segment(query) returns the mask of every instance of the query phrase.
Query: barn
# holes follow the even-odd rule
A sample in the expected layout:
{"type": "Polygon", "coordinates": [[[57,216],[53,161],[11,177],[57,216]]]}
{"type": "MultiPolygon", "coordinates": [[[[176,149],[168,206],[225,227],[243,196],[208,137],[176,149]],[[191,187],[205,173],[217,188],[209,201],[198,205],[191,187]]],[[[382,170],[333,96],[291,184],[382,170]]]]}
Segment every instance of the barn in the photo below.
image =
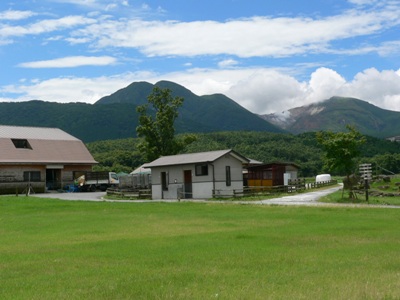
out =
{"type": "Polygon", "coordinates": [[[92,166],[97,163],[81,140],[57,128],[10,126],[0,125],[0,194],[21,193],[29,192],[42,193],[48,190],[56,190],[74,182],[73,171],[88,171],[92,170],[92,166]]]}

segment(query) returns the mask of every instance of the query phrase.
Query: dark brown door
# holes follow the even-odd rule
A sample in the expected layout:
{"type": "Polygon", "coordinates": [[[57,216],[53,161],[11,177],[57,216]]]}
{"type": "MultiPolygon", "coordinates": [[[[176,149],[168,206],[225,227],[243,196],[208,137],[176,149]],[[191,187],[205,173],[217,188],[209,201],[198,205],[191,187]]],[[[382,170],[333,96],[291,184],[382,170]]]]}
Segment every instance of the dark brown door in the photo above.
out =
{"type": "Polygon", "coordinates": [[[184,170],[184,198],[189,199],[187,198],[192,198],[192,171],[190,170],[184,170]]]}

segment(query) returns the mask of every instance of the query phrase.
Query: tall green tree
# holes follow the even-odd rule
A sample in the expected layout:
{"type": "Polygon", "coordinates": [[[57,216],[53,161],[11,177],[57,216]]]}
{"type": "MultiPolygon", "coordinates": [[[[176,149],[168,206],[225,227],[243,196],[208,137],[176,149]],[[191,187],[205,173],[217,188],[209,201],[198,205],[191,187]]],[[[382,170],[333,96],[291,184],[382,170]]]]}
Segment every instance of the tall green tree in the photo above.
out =
{"type": "Polygon", "coordinates": [[[152,161],[162,156],[176,154],[183,150],[185,146],[196,140],[194,135],[185,135],[178,139],[175,135],[175,129],[174,124],[179,115],[178,110],[183,104],[184,100],[181,96],[173,98],[169,89],[162,89],[155,86],[147,99],[149,103],[136,107],[139,114],[139,124],[136,129],[138,137],[142,138],[141,142],[138,144],[138,148],[142,155],[145,161],[152,161]]]}
{"type": "Polygon", "coordinates": [[[365,137],[352,126],[347,126],[348,132],[317,132],[317,140],[324,150],[324,163],[328,170],[337,171],[342,174],[345,174],[349,183],[350,183],[350,175],[356,171],[356,158],[360,156],[361,152],[361,147],[366,141],[365,137]]]}

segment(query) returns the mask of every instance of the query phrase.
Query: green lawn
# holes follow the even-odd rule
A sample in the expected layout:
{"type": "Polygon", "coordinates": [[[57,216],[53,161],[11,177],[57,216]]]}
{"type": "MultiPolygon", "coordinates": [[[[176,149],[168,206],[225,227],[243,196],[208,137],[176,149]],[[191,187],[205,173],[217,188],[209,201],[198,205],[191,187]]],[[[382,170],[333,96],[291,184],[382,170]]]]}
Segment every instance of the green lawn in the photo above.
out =
{"type": "Polygon", "coordinates": [[[0,299],[400,299],[400,209],[365,208],[287,207],[253,205],[189,203],[124,203],[65,201],[28,197],[10,197],[2,196],[0,202],[0,299]]]}
{"type": "Polygon", "coordinates": [[[400,196],[398,195],[400,191],[400,177],[395,177],[391,178],[390,182],[378,181],[374,181],[370,184],[370,188],[368,191],[368,202],[366,201],[366,197],[365,193],[363,189],[356,193],[358,199],[350,199],[348,190],[335,192],[319,200],[322,202],[337,203],[353,203],[371,205],[391,205],[400,206],[400,196]],[[376,195],[376,193],[381,193],[381,195],[376,195]]]}

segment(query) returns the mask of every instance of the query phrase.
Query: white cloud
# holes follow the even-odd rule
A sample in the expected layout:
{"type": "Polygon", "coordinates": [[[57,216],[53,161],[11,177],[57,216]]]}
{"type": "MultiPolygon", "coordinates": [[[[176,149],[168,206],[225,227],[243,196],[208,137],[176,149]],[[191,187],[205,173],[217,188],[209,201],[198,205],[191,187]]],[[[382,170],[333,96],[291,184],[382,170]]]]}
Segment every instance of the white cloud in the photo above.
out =
{"type": "Polygon", "coordinates": [[[348,0],[348,2],[353,4],[360,5],[367,5],[374,4],[378,2],[378,0],[348,0]]]}
{"type": "MultiPolygon", "coordinates": [[[[73,77],[59,78],[35,82],[31,84],[12,85],[4,87],[0,90],[0,92],[19,94],[19,98],[14,98],[13,102],[33,100],[33,99],[40,100],[63,103],[74,102],[79,102],[94,103],[102,97],[110,94],[128,85],[134,81],[138,81],[142,78],[152,76],[146,72],[139,72],[137,73],[131,73],[121,74],[117,76],[90,78],[73,77]]],[[[9,97],[5,98],[0,98],[0,102],[9,101],[9,97]]]]}
{"type": "Polygon", "coordinates": [[[17,66],[24,68],[65,68],[85,66],[102,66],[114,64],[118,61],[114,58],[109,56],[102,56],[98,57],[92,56],[71,56],[57,59],[41,61],[29,62],[21,63],[17,66]]]}
{"type": "Polygon", "coordinates": [[[28,18],[37,14],[31,11],[10,10],[8,10],[6,11],[0,12],[0,20],[11,20],[15,21],[16,20],[20,20],[28,18]]]}
{"type": "Polygon", "coordinates": [[[227,91],[227,95],[236,100],[251,111],[256,113],[278,111],[284,110],[290,107],[297,107],[301,100],[303,100],[304,89],[304,85],[292,77],[273,70],[258,70],[247,77],[237,82],[227,91]]]}
{"type": "Polygon", "coordinates": [[[63,3],[79,5],[92,7],[99,4],[99,1],[97,0],[49,0],[49,1],[57,3],[63,3]]]}
{"type": "MultiPolygon", "coordinates": [[[[148,72],[127,73],[110,77],[84,78],[77,77],[59,78],[28,83],[23,81],[19,85],[7,86],[0,89],[0,93],[7,94],[14,93],[20,96],[13,101],[23,101],[36,99],[59,102],[83,102],[94,103],[102,97],[111,94],[135,81],[146,81],[154,83],[160,80],[169,80],[182,85],[199,95],[218,93],[223,93],[254,113],[263,114],[278,112],[324,100],[334,96],[343,96],[359,98],[379,107],[391,110],[400,111],[400,71],[368,69],[357,74],[351,81],[347,81],[335,71],[327,68],[319,68],[313,72],[308,81],[300,82],[286,72],[279,70],[260,68],[240,69],[193,69],[183,72],[176,72],[162,75],[148,72]]],[[[9,101],[10,97],[7,96],[0,101],[9,101]]]]}
{"type": "Polygon", "coordinates": [[[400,111],[400,76],[397,71],[389,70],[379,71],[374,68],[371,68],[359,73],[355,76],[352,82],[348,83],[347,87],[344,91],[347,95],[365,100],[380,107],[392,110],[400,111]]]}
{"type": "Polygon", "coordinates": [[[213,69],[193,69],[183,73],[172,73],[157,77],[152,77],[150,82],[155,82],[162,79],[174,81],[186,87],[199,95],[218,93],[223,93],[237,102],[244,107],[255,113],[264,114],[284,111],[288,109],[322,101],[334,96],[353,97],[363,100],[382,108],[396,111],[400,111],[400,70],[396,71],[390,70],[379,71],[375,69],[368,69],[355,75],[352,81],[347,81],[334,70],[322,67],[315,70],[311,75],[308,81],[301,82],[290,75],[291,70],[258,68],[225,70],[213,69]]]}
{"type": "Polygon", "coordinates": [[[43,20],[24,26],[15,26],[5,25],[0,28],[0,38],[17,36],[32,35],[36,35],[48,32],[52,32],[58,30],[74,27],[80,25],[86,25],[97,22],[95,19],[88,18],[80,16],[67,16],[57,19],[51,19],[43,20]]]}
{"type": "Polygon", "coordinates": [[[218,63],[218,66],[221,68],[227,68],[236,66],[238,63],[239,62],[233,59],[227,59],[225,60],[224,60],[218,63]]]}
{"type": "MultiPolygon", "coordinates": [[[[283,57],[302,54],[332,52],[330,43],[340,40],[377,33],[387,27],[395,26],[399,21],[400,7],[394,6],[389,9],[363,10],[351,10],[339,15],[316,19],[299,17],[289,18],[254,17],[250,18],[229,20],[225,22],[207,21],[182,22],[176,21],[145,21],[140,19],[120,20],[110,20],[88,26],[74,33],[75,37],[91,39],[99,47],[115,47],[136,48],[148,56],[166,56],[170,55],[185,56],[210,55],[230,54],[240,57],[283,57]]],[[[355,45],[354,52],[361,45],[355,45]]]]}
{"type": "Polygon", "coordinates": [[[321,67],[311,74],[311,78],[308,84],[308,92],[307,99],[311,102],[317,102],[322,100],[327,99],[335,95],[338,95],[338,91],[341,91],[346,83],[346,80],[335,71],[327,68],[321,67]]]}

